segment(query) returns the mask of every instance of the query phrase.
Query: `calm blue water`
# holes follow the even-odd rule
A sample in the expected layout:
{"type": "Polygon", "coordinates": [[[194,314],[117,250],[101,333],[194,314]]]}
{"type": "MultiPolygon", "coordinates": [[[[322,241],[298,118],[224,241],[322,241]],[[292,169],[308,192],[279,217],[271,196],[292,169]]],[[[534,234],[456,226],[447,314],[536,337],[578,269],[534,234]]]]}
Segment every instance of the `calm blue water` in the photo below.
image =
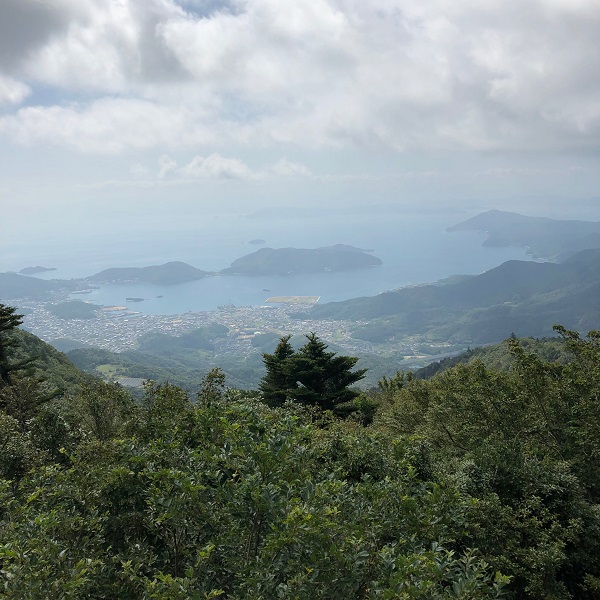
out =
{"type": "Polygon", "coordinates": [[[59,269],[42,277],[65,279],[90,275],[110,267],[145,266],[180,260],[209,271],[223,269],[237,258],[260,248],[248,243],[255,238],[265,239],[269,247],[312,248],[342,243],[372,250],[383,262],[383,266],[363,270],[284,277],[218,276],[175,286],[129,285],[104,286],[92,293],[73,297],[105,305],[125,305],[125,297],[142,297],[146,301],[128,304],[131,309],[149,314],[174,314],[188,311],[213,310],[220,305],[253,306],[262,304],[269,295],[321,295],[321,303],[375,294],[409,284],[431,282],[455,274],[477,274],[510,259],[528,259],[523,248],[483,248],[484,234],[468,232],[447,233],[444,229],[462,219],[454,215],[379,215],[341,216],[301,219],[250,219],[243,216],[222,218],[216,216],[181,224],[181,229],[174,231],[155,230],[137,231],[133,223],[131,230],[92,236],[79,235],[76,231],[57,239],[24,242],[20,247],[9,248],[0,259],[0,270],[19,270],[26,266],[40,265],[59,269]]]}

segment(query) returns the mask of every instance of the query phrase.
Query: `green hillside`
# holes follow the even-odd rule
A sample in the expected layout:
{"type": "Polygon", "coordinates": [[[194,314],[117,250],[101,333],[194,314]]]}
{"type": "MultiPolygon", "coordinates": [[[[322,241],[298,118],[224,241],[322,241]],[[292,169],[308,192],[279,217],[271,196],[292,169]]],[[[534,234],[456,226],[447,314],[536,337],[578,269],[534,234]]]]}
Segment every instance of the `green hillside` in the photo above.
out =
{"type": "MultiPolygon", "coordinates": [[[[511,350],[509,341],[505,339],[502,343],[470,349],[460,354],[437,361],[415,371],[414,376],[420,379],[428,379],[452,367],[480,362],[489,368],[505,371],[510,369],[514,364],[514,356],[511,350]]],[[[532,338],[520,338],[519,342],[524,349],[545,361],[566,364],[572,360],[573,356],[564,343],[563,339],[558,337],[536,339],[532,338]]]]}
{"type": "MultiPolygon", "coordinates": [[[[477,359],[445,370],[426,380],[401,375],[382,381],[379,390],[358,396],[346,418],[323,409],[318,398],[308,406],[292,395],[282,407],[268,407],[260,393],[225,388],[218,369],[206,375],[195,395],[169,383],[148,385],[137,401],[119,387],[94,381],[48,403],[20,377],[0,381],[0,571],[3,598],[123,598],[127,600],[297,598],[305,600],[400,598],[454,599],[595,600],[600,590],[600,489],[600,404],[600,331],[583,340],[573,332],[558,330],[564,341],[509,341],[510,370],[494,368],[477,359]],[[27,418],[16,410],[27,399],[27,418]]],[[[24,332],[14,331],[16,358],[37,355],[48,376],[69,366],[59,355],[24,332]]],[[[479,358],[498,356],[503,363],[506,348],[488,348],[479,358]]],[[[6,350],[10,327],[0,328],[0,349],[6,350]]],[[[273,384],[280,374],[274,361],[270,366],[273,384]]],[[[308,354],[293,363],[303,371],[308,354]]]]}
{"type": "Polygon", "coordinates": [[[28,366],[27,371],[33,377],[42,379],[46,383],[47,387],[65,392],[71,391],[77,388],[80,384],[92,381],[93,377],[76,367],[67,357],[64,353],[60,352],[34,335],[22,329],[15,329],[11,335],[14,339],[15,345],[11,355],[11,361],[20,362],[31,358],[32,362],[28,366]]]}
{"type": "MultiPolygon", "coordinates": [[[[219,368],[225,372],[227,385],[240,389],[256,389],[265,372],[261,352],[272,352],[280,338],[276,334],[261,341],[261,347],[251,353],[227,352],[215,353],[213,337],[206,337],[206,331],[200,334],[192,332],[189,336],[172,336],[152,333],[142,337],[139,350],[129,350],[118,353],[92,348],[76,348],[67,352],[68,358],[80,369],[94,375],[111,379],[126,377],[149,379],[159,382],[169,382],[193,391],[197,390],[203,377],[212,369],[219,368]]],[[[395,373],[402,365],[402,359],[396,356],[381,356],[357,353],[360,360],[357,367],[368,369],[365,379],[359,383],[361,388],[372,388],[383,377],[395,373]]],[[[347,354],[341,347],[331,343],[331,350],[343,354],[347,354]]],[[[305,342],[304,336],[295,336],[294,343],[298,346],[305,342]]]]}
{"type": "Polygon", "coordinates": [[[499,341],[508,337],[513,333],[520,337],[530,336],[541,337],[549,334],[554,323],[562,323],[569,328],[584,332],[596,328],[600,318],[600,250],[586,250],[559,264],[522,261],[509,261],[480,275],[441,285],[431,284],[384,293],[374,296],[315,306],[310,313],[312,318],[327,318],[370,321],[356,330],[355,337],[374,342],[389,340],[399,336],[421,335],[433,340],[479,344],[499,341]]]}

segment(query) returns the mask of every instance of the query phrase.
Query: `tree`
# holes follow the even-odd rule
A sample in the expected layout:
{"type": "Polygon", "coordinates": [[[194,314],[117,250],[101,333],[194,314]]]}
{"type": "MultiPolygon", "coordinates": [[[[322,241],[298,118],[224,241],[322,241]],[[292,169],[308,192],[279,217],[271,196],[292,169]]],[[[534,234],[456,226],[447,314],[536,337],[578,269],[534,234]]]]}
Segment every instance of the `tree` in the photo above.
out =
{"type": "Polygon", "coordinates": [[[16,309],[0,303],[0,384],[9,384],[11,381],[11,373],[23,367],[23,364],[11,364],[9,360],[12,348],[15,344],[11,337],[11,333],[16,327],[22,323],[22,315],[15,314],[16,309]]]}
{"type": "Polygon", "coordinates": [[[294,352],[289,343],[290,336],[282,337],[273,355],[263,355],[267,373],[259,386],[269,404],[281,404],[287,399],[292,399],[303,404],[317,406],[323,409],[333,410],[357,397],[358,393],[348,387],[365,377],[366,369],[351,371],[359,358],[339,356],[334,352],[327,352],[328,345],[321,341],[315,333],[311,333],[306,336],[308,341],[298,352],[294,352]]]}
{"type": "Polygon", "coordinates": [[[197,396],[199,402],[206,406],[207,406],[221,399],[225,390],[225,374],[222,369],[217,367],[210,370],[202,379],[200,389],[197,396]]]}
{"type": "Polygon", "coordinates": [[[358,396],[358,392],[351,390],[349,386],[364,378],[367,369],[351,371],[359,358],[344,356],[339,356],[334,352],[327,352],[328,346],[317,337],[315,333],[311,333],[306,336],[308,341],[299,351],[294,358],[294,372],[300,385],[296,394],[296,399],[304,404],[316,405],[324,409],[334,409],[343,403],[349,402],[358,396]]]}
{"type": "Polygon", "coordinates": [[[289,342],[291,335],[288,335],[281,338],[273,354],[263,353],[263,359],[267,372],[261,381],[259,388],[263,395],[264,400],[271,406],[280,406],[284,404],[286,400],[294,397],[296,391],[298,387],[295,373],[293,367],[293,358],[295,354],[294,350],[289,342]]]}

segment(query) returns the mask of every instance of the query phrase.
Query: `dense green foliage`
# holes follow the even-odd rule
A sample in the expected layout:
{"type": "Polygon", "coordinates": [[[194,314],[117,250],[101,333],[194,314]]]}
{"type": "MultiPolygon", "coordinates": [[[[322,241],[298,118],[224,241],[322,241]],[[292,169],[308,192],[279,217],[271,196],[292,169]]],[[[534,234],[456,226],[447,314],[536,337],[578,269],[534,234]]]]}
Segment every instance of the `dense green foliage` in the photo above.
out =
{"type": "MultiPolygon", "coordinates": [[[[415,371],[413,375],[417,378],[427,379],[443,371],[460,364],[469,364],[478,361],[482,362],[486,367],[504,371],[510,369],[514,361],[510,340],[496,344],[470,349],[460,354],[437,361],[415,371]]],[[[545,361],[554,362],[565,364],[571,361],[573,356],[562,338],[558,337],[540,338],[520,338],[519,342],[522,348],[528,352],[534,354],[545,361]]]]}
{"type": "Polygon", "coordinates": [[[311,423],[311,416],[291,406],[275,409],[214,387],[195,404],[175,386],[148,386],[144,403],[137,407],[116,387],[102,385],[65,399],[53,412],[34,419],[29,432],[21,430],[8,419],[3,430],[13,453],[0,464],[8,480],[0,492],[3,510],[0,525],[0,566],[4,598],[306,598],[499,598],[506,579],[490,570],[477,554],[464,546],[464,510],[455,491],[423,477],[412,463],[422,461],[419,443],[395,441],[377,433],[366,436],[359,425],[332,424],[325,430],[311,423]]]}
{"type": "MultiPolygon", "coordinates": [[[[168,598],[297,599],[365,598],[479,599],[505,597],[532,599],[594,599],[600,595],[600,333],[592,332],[587,339],[558,328],[572,360],[560,362],[540,358],[514,339],[510,341],[511,367],[501,371],[477,361],[452,367],[425,381],[401,373],[381,381],[377,392],[354,399],[357,407],[372,407],[372,423],[365,427],[361,409],[342,421],[318,402],[268,407],[261,394],[226,389],[224,373],[216,367],[205,374],[195,397],[173,384],[148,383],[142,401],[136,402],[119,386],[95,382],[82,384],[53,399],[44,399],[25,375],[5,384],[13,403],[2,400],[0,412],[0,597],[9,599],[84,598],[168,598]]],[[[303,351],[285,347],[290,340],[282,338],[278,352],[282,361],[303,351]]],[[[329,354],[315,335],[312,344],[322,357],[329,354]]]]}
{"type": "Polygon", "coordinates": [[[587,341],[580,340],[576,334],[560,330],[574,359],[566,365],[545,361],[523,349],[516,340],[511,341],[513,365],[511,370],[502,372],[486,367],[480,361],[456,366],[427,381],[414,379],[399,386],[388,403],[375,417],[376,426],[399,437],[418,436],[427,441],[435,471],[441,479],[473,499],[467,523],[471,542],[492,566],[512,576],[511,586],[520,598],[597,598],[600,590],[600,528],[600,464],[598,460],[600,453],[600,334],[592,331],[587,341]]]}
{"type": "Polygon", "coordinates": [[[15,330],[22,322],[22,315],[17,314],[15,309],[0,303],[0,385],[6,385],[10,383],[13,372],[19,368],[11,359],[13,349],[16,344],[13,335],[15,330]]]}

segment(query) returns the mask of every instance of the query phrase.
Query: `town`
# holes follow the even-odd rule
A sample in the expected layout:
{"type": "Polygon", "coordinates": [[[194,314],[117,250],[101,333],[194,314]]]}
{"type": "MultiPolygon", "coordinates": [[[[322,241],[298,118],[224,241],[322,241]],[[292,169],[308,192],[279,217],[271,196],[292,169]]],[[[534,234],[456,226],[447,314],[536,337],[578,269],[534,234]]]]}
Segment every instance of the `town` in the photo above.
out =
{"type": "MultiPolygon", "coordinates": [[[[292,303],[251,307],[224,306],[215,311],[191,312],[174,315],[150,315],[130,310],[125,307],[102,307],[95,318],[83,319],[66,319],[55,316],[48,308],[48,303],[27,299],[19,299],[15,304],[24,315],[23,325],[27,330],[50,343],[60,340],[67,340],[115,352],[120,352],[136,348],[140,337],[149,332],[156,332],[176,336],[186,333],[203,326],[215,323],[226,326],[229,330],[226,341],[217,342],[217,352],[236,352],[245,354],[256,350],[252,344],[252,339],[258,334],[273,333],[280,335],[314,332],[328,342],[334,342],[347,352],[376,353],[371,343],[351,338],[351,326],[357,326],[354,322],[292,318],[292,314],[301,310],[306,310],[306,306],[292,303]]],[[[53,299],[55,303],[64,300],[58,296],[53,299]]]]}

